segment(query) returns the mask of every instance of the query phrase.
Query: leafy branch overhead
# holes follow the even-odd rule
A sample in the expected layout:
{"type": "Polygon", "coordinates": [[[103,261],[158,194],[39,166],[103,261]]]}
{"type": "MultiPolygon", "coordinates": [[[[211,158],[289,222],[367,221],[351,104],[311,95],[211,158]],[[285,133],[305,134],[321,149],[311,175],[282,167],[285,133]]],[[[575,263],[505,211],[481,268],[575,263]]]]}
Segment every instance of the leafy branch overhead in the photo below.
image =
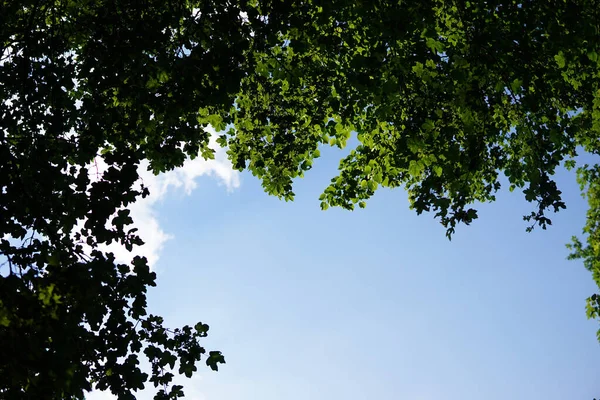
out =
{"type": "MultiPolygon", "coordinates": [[[[362,208],[379,187],[405,187],[415,212],[432,211],[451,236],[459,223],[470,224],[478,215],[473,203],[493,201],[504,174],[511,190],[519,189],[534,208],[525,218],[530,228],[552,224],[548,214],[567,207],[552,176],[558,167],[577,168],[580,184],[590,204],[582,238],[572,242],[572,258],[581,258],[600,286],[600,173],[598,164],[576,165],[577,151],[597,156],[600,148],[600,10],[587,0],[525,2],[521,1],[290,1],[276,0],[220,1],[48,0],[25,0],[0,2],[0,251],[3,261],[0,288],[0,398],[80,398],[93,387],[129,399],[149,381],[159,389],[156,398],[181,398],[183,387],[171,384],[175,372],[190,377],[201,359],[215,371],[224,360],[220,352],[206,351],[200,344],[209,329],[205,324],[172,329],[146,310],[146,291],[157,280],[144,258],[133,258],[130,265],[119,264],[102,246],[115,242],[130,249],[143,243],[131,226],[128,206],[149,192],[137,184],[139,163],[145,159],[155,174],[181,166],[187,157],[213,158],[207,125],[223,132],[218,139],[236,168],[251,170],[269,194],[293,200],[293,179],[304,176],[324,145],[344,147],[354,135],[359,144],[340,162],[339,173],[321,195],[321,207],[362,208]],[[91,166],[100,157],[108,167],[99,177],[91,166]],[[138,367],[142,351],[152,366],[148,374],[138,367]]],[[[588,317],[600,318],[598,295],[588,298],[588,317]]]]}

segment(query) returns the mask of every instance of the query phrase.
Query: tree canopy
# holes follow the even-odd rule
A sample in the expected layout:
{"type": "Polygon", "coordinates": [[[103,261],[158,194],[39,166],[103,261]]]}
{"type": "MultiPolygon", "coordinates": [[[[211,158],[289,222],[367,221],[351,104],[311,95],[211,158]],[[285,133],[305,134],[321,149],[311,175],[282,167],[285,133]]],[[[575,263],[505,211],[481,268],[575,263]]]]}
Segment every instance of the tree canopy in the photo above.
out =
{"type": "MultiPolygon", "coordinates": [[[[219,351],[206,351],[199,340],[207,335],[207,324],[171,329],[146,309],[146,290],[157,280],[144,257],[134,257],[129,265],[119,263],[103,246],[117,241],[129,249],[142,243],[131,224],[128,205],[149,193],[147,188],[138,184],[140,162],[146,160],[155,174],[180,166],[187,157],[211,158],[209,124],[222,133],[218,140],[237,169],[247,169],[261,180],[267,193],[293,200],[293,181],[308,171],[323,145],[344,147],[354,133],[359,143],[340,163],[339,173],[321,195],[321,207],[362,208],[379,187],[405,187],[415,212],[433,212],[452,237],[457,225],[478,218],[474,203],[493,201],[505,176],[511,190],[520,189],[533,207],[527,229],[551,225],[550,213],[567,207],[552,176],[558,167],[575,168],[589,207],[582,238],[573,240],[571,258],[581,258],[600,287],[600,165],[577,164],[577,153],[600,153],[600,8],[591,0],[518,1],[313,1],[256,0],[204,1],[108,0],[6,0],[0,3],[0,251],[3,263],[0,278],[0,390],[2,398],[80,398],[93,387],[129,399],[149,382],[158,387],[157,399],[181,397],[183,387],[171,384],[174,372],[191,376],[201,358],[214,370],[225,360],[219,351]],[[100,156],[108,166],[99,177],[90,166],[100,156]],[[138,367],[142,351],[153,367],[147,374],[138,367]]],[[[588,298],[588,318],[600,318],[600,294],[588,298]]]]}

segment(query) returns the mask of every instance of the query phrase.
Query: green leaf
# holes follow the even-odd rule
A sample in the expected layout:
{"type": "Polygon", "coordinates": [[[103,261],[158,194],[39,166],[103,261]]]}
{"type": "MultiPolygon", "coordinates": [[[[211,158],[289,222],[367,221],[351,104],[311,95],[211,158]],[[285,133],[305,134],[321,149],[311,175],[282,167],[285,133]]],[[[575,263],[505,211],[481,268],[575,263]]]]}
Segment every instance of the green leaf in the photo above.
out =
{"type": "Polygon", "coordinates": [[[566,64],[566,60],[562,51],[558,51],[560,52],[554,56],[554,59],[559,67],[560,68],[562,69],[565,68],[566,64]]]}
{"type": "Polygon", "coordinates": [[[221,352],[215,351],[210,351],[209,356],[206,361],[207,366],[209,366],[212,370],[217,371],[218,371],[218,364],[225,364],[225,360],[221,352]]]}
{"type": "Polygon", "coordinates": [[[416,177],[420,175],[424,169],[424,164],[419,161],[411,160],[409,164],[409,172],[411,175],[416,177]]]}
{"type": "Polygon", "coordinates": [[[522,81],[520,79],[516,79],[512,81],[511,86],[512,91],[516,93],[520,90],[522,85],[522,81]]]}

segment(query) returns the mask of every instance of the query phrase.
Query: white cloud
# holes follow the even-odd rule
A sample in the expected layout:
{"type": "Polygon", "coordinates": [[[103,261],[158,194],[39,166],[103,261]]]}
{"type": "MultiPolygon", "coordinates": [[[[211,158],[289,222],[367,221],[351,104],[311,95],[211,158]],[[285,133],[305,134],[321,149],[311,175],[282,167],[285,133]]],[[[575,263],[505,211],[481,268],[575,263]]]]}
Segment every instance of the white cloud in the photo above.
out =
{"type": "MultiPolygon", "coordinates": [[[[117,261],[127,263],[136,255],[146,256],[151,267],[155,265],[158,260],[165,242],[173,238],[172,234],[166,233],[160,226],[156,214],[155,205],[165,199],[168,194],[178,190],[183,190],[186,195],[190,195],[198,186],[197,178],[207,175],[216,178],[220,185],[224,185],[227,191],[231,191],[240,186],[239,172],[233,170],[231,164],[226,155],[226,150],[220,147],[216,142],[217,132],[211,127],[206,129],[211,133],[210,147],[215,150],[215,160],[204,160],[201,156],[193,160],[187,159],[182,166],[173,170],[157,175],[147,170],[148,162],[144,161],[139,168],[140,182],[149,188],[150,195],[144,199],[140,199],[133,204],[129,206],[134,223],[132,227],[138,228],[138,234],[146,244],[134,248],[131,253],[119,244],[112,244],[104,248],[115,253],[117,261]]],[[[106,165],[100,159],[98,163],[98,170],[101,174],[106,165]]]]}
{"type": "Polygon", "coordinates": [[[95,391],[85,394],[85,400],[113,400],[117,399],[117,397],[113,395],[108,391],[95,391]]]}

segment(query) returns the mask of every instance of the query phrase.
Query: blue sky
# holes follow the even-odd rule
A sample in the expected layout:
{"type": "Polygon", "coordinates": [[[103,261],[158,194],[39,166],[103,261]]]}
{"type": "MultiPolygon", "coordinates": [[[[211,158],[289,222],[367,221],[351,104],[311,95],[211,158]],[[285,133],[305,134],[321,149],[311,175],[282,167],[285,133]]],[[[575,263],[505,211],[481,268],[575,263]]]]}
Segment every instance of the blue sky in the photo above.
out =
{"type": "MultiPolygon", "coordinates": [[[[445,237],[443,228],[429,213],[418,216],[408,208],[407,195],[402,189],[379,191],[364,210],[350,212],[338,209],[320,210],[318,196],[335,173],[341,152],[330,148],[295,189],[297,200],[287,203],[266,195],[254,177],[229,171],[223,157],[217,157],[218,166],[162,180],[161,193],[141,215],[152,220],[143,234],[160,238],[154,249],[158,286],[150,292],[149,310],[164,317],[171,327],[203,321],[211,326],[205,347],[222,351],[228,363],[215,373],[203,365],[192,379],[182,379],[188,398],[202,400],[329,400],[333,399],[424,400],[586,399],[600,396],[600,346],[596,339],[597,323],[585,319],[585,300],[596,288],[581,262],[567,261],[565,243],[583,227],[586,205],[571,173],[563,171],[556,176],[569,208],[554,216],[552,228],[526,233],[522,216],[532,210],[521,194],[502,190],[496,203],[479,206],[480,218],[470,226],[461,226],[450,243],[445,237]]],[[[96,393],[89,399],[110,398],[96,393]]],[[[152,398],[149,393],[140,395],[140,399],[152,398]]]]}

